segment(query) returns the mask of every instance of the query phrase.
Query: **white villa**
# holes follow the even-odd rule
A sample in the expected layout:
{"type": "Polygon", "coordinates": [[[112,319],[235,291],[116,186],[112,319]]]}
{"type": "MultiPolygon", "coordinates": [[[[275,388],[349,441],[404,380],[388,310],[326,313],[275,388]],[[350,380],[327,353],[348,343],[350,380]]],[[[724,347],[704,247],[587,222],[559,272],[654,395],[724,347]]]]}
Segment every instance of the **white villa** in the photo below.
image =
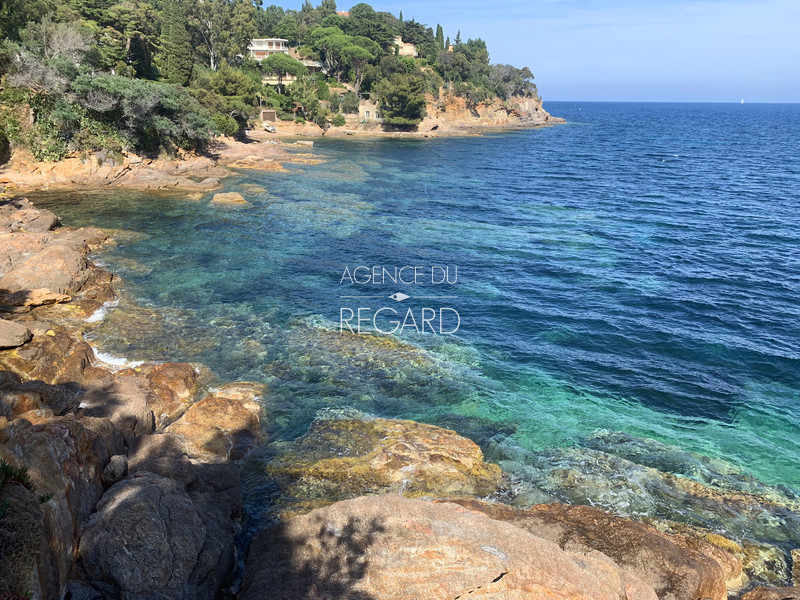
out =
{"type": "MultiPolygon", "coordinates": [[[[251,57],[259,61],[259,62],[271,55],[280,53],[290,55],[304,64],[308,69],[309,73],[314,73],[322,70],[324,65],[321,62],[300,58],[295,49],[290,49],[288,45],[288,40],[280,38],[264,38],[262,39],[252,39],[248,47],[248,51],[251,57]]],[[[265,75],[261,78],[263,83],[271,85],[277,85],[278,81],[277,77],[269,75],[265,75]]],[[[289,84],[297,79],[292,75],[288,75],[283,78],[283,84],[289,84]]]]}
{"type": "Polygon", "coordinates": [[[259,61],[273,54],[282,53],[289,54],[288,40],[279,38],[266,38],[262,39],[251,39],[248,49],[250,56],[259,61]]]}

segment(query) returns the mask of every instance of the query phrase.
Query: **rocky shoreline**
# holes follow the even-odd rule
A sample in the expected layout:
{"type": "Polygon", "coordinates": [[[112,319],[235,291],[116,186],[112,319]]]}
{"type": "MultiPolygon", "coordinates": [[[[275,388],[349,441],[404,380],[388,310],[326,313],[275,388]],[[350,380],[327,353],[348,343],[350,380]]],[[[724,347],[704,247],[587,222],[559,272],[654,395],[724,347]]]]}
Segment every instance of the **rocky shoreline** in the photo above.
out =
{"type": "MultiPolygon", "coordinates": [[[[350,410],[321,412],[306,434],[277,451],[262,474],[280,488],[280,504],[249,545],[242,496],[242,461],[264,436],[266,385],[238,381],[211,389],[202,366],[170,362],[120,366],[103,363],[82,336],[80,324],[118,296],[119,278],[87,260],[87,254],[113,242],[103,230],[61,227],[56,216],[17,196],[0,200],[0,457],[4,462],[0,486],[0,597],[53,599],[256,598],[330,599],[551,598],[716,600],[743,595],[746,600],[800,597],[793,587],[754,588],[756,582],[800,583],[800,555],[792,562],[777,549],[747,546],[710,530],[652,519],[650,524],[619,517],[591,507],[562,504],[515,507],[501,502],[512,495],[513,481],[470,440],[450,430],[409,421],[377,418],[350,410]]],[[[711,488],[682,480],[716,509],[758,499],[745,494],[714,497],[711,488]]]]}
{"type": "Polygon", "coordinates": [[[422,138],[470,136],[507,131],[522,130],[565,123],[564,119],[553,117],[542,107],[541,101],[532,99],[518,99],[513,111],[497,100],[469,109],[461,98],[451,98],[441,105],[429,104],[429,114],[414,132],[385,132],[378,122],[350,122],[344,127],[323,129],[312,123],[278,122],[275,134],[258,129],[249,131],[246,142],[225,138],[214,141],[205,156],[181,152],[173,158],[148,158],[133,154],[117,155],[107,152],[88,153],[55,162],[38,162],[27,152],[15,151],[9,162],[0,167],[0,184],[21,191],[87,188],[92,189],[115,189],[120,188],[179,193],[197,199],[222,187],[221,180],[234,174],[236,169],[256,169],[270,171],[284,171],[284,163],[313,164],[319,160],[312,155],[291,150],[313,148],[313,138],[422,138]]]}

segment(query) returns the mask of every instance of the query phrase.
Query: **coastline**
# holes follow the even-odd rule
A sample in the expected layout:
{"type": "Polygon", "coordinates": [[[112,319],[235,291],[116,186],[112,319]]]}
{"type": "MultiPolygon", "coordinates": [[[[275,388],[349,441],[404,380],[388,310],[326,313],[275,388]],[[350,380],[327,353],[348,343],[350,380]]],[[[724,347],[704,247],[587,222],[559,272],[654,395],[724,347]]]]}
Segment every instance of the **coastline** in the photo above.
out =
{"type": "Polygon", "coordinates": [[[421,139],[467,137],[548,127],[566,123],[564,119],[553,117],[542,107],[541,101],[527,100],[512,112],[495,102],[482,105],[470,111],[463,102],[452,102],[441,110],[429,108],[430,113],[415,131],[383,131],[377,123],[358,123],[352,119],[345,127],[323,129],[312,123],[277,122],[275,134],[259,129],[250,130],[245,141],[221,138],[213,142],[204,155],[179,152],[176,157],[145,157],[130,153],[117,156],[104,152],[74,156],[55,162],[37,162],[28,153],[16,151],[5,165],[0,165],[0,184],[20,192],[41,190],[108,189],[156,190],[162,192],[188,194],[190,198],[221,189],[221,180],[235,174],[235,169],[258,169],[268,171],[282,171],[284,163],[315,164],[314,156],[292,154],[292,149],[313,147],[313,139],[421,139]]]}
{"type": "MultiPolygon", "coordinates": [[[[4,318],[29,331],[16,348],[0,351],[3,380],[2,458],[27,468],[39,491],[54,495],[40,506],[44,544],[35,562],[41,597],[55,597],[68,588],[74,595],[96,593],[110,576],[123,591],[129,583],[122,574],[132,563],[110,557],[135,527],[137,507],[146,506],[147,520],[162,513],[152,499],[160,495],[198,515],[183,525],[198,530],[198,542],[178,544],[189,573],[179,586],[209,598],[227,584],[239,552],[234,535],[244,527],[239,462],[257,442],[264,416],[261,401],[269,392],[264,385],[239,381],[208,391],[201,366],[178,363],[127,365],[103,364],[72,323],[87,321],[107,304],[118,299],[119,278],[86,260],[86,254],[111,242],[102,230],[58,228],[56,216],[21,199],[2,201],[3,236],[11,267],[2,273],[4,318]],[[220,566],[199,586],[190,573],[209,560],[220,566]],[[129,497],[136,502],[116,517],[110,507],[129,497]],[[209,548],[211,534],[223,543],[209,548]],[[111,535],[111,526],[129,533],[111,535]],[[56,539],[67,539],[68,553],[56,539]],[[204,515],[211,502],[217,509],[204,515]]],[[[401,542],[406,534],[392,516],[400,513],[429,530],[446,527],[458,533],[446,539],[433,535],[406,541],[436,553],[444,546],[462,548],[454,563],[461,566],[447,581],[448,590],[462,589],[500,565],[470,551],[468,542],[477,527],[484,545],[499,546],[511,534],[521,545],[502,552],[526,574],[509,578],[499,593],[536,582],[555,593],[591,593],[587,581],[596,581],[611,564],[616,580],[637,591],[635,597],[724,598],[753,579],[763,581],[780,560],[774,549],[742,545],[713,532],[656,519],[647,524],[568,504],[516,508],[506,505],[513,482],[495,465],[484,461],[480,448],[454,431],[407,421],[380,419],[354,412],[321,416],[305,435],[269,464],[269,476],[279,483],[290,503],[279,511],[282,530],[269,526],[256,536],[249,554],[240,598],[258,598],[265,584],[279,586],[290,597],[301,597],[290,575],[318,563],[314,581],[325,586],[325,561],[333,559],[322,546],[309,556],[296,552],[310,538],[309,518],[325,518],[333,522],[370,514],[384,525],[374,552],[401,542]],[[554,574],[522,558],[530,552],[544,553],[559,566],[554,574]],[[666,570],[682,572],[681,584],[670,581],[666,570]],[[319,454],[320,444],[337,448],[330,456],[319,454]],[[630,539],[636,539],[637,559],[629,558],[630,539]],[[585,563],[582,575],[575,572],[574,555],[585,563]],[[276,547],[294,557],[288,566],[276,547]],[[365,486],[375,494],[392,494],[362,497],[365,486]],[[439,499],[439,506],[414,499],[439,499]],[[546,533],[557,524],[558,536],[546,533]],[[575,540],[567,550],[564,539],[575,540]]],[[[401,566],[376,563],[370,580],[377,598],[399,597],[397,584],[389,581],[403,573],[422,585],[433,585],[422,565],[412,559],[401,566]]],[[[714,502],[747,505],[769,501],[743,495],[714,496],[713,490],[696,484],[691,494],[714,502]]],[[[145,559],[151,571],[148,585],[157,586],[164,569],[137,553],[134,563],[145,559]]],[[[354,540],[377,535],[364,524],[355,527],[354,540]]],[[[615,597],[615,584],[605,581],[602,597],[615,597]]],[[[346,548],[354,560],[364,559],[364,548],[346,548]]],[[[356,592],[360,580],[340,574],[356,592]]],[[[773,578],[776,584],[787,580],[781,569],[773,578]]]]}

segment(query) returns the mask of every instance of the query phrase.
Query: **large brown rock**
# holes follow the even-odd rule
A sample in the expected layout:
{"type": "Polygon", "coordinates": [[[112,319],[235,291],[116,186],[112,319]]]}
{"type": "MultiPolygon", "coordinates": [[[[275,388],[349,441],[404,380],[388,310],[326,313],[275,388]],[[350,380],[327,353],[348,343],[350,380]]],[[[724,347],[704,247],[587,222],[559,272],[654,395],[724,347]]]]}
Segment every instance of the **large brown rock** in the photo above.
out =
{"type": "Polygon", "coordinates": [[[75,390],[65,386],[48,385],[41,381],[32,381],[22,382],[20,377],[16,374],[8,371],[0,371],[0,415],[11,417],[19,416],[29,411],[45,409],[50,411],[50,415],[62,415],[68,412],[74,412],[78,406],[78,398],[75,390]]]}
{"type": "Polygon", "coordinates": [[[504,485],[504,477],[499,467],[484,461],[482,452],[476,444],[450,430],[411,421],[373,418],[361,414],[353,417],[317,418],[305,435],[300,438],[268,465],[267,469],[282,485],[287,496],[301,504],[294,509],[310,508],[334,501],[370,493],[394,492],[413,497],[427,496],[440,497],[483,497],[498,491],[504,485]]]}
{"type": "Polygon", "coordinates": [[[11,232],[19,231],[34,232],[44,232],[52,230],[59,222],[58,217],[49,210],[36,208],[27,198],[15,197],[7,200],[0,200],[0,231],[11,232]]]}
{"type": "Polygon", "coordinates": [[[16,349],[0,351],[0,367],[16,372],[26,379],[37,379],[49,384],[58,384],[74,382],[81,384],[84,380],[84,372],[91,364],[94,354],[90,346],[78,336],[62,327],[53,327],[35,335],[31,341],[16,349]]]}
{"type": "Polygon", "coordinates": [[[19,347],[30,341],[33,337],[29,329],[23,325],[11,321],[0,319],[0,350],[19,347]]]}
{"type": "Polygon", "coordinates": [[[123,452],[123,441],[119,433],[107,420],[86,418],[79,419],[72,415],[64,417],[46,417],[33,424],[24,417],[9,421],[0,416],[0,457],[16,468],[27,467],[30,478],[40,494],[52,494],[52,498],[40,505],[42,513],[41,545],[35,563],[36,572],[31,589],[32,597],[48,599],[62,598],[69,580],[81,525],[93,511],[103,492],[102,473],[111,456],[123,452]]]}
{"type": "Polygon", "coordinates": [[[85,258],[90,249],[100,246],[108,237],[97,229],[79,229],[77,230],[61,230],[43,233],[0,233],[0,289],[7,293],[45,289],[58,294],[65,294],[78,292],[94,284],[101,273],[108,279],[108,273],[96,267],[85,258]]]}
{"type": "Polygon", "coordinates": [[[392,495],[354,498],[286,520],[256,536],[248,552],[246,571],[240,600],[316,600],[345,598],[367,600],[425,600],[478,598],[504,600],[557,599],[584,600],[656,600],[655,591],[631,574],[621,569],[600,552],[572,553],[517,526],[453,504],[425,502],[392,495]]]}
{"type": "Polygon", "coordinates": [[[254,445],[260,430],[260,404],[255,400],[256,394],[243,395],[238,391],[227,398],[224,389],[217,393],[210,395],[191,406],[182,417],[169,426],[165,431],[179,437],[182,441],[184,450],[189,456],[209,460],[238,459],[245,455],[254,445]]]}
{"type": "Polygon", "coordinates": [[[0,294],[0,305],[13,306],[31,306],[31,307],[55,304],[71,301],[71,297],[65,294],[57,293],[45,288],[30,290],[23,290],[6,294],[0,294]]]}
{"type": "Polygon", "coordinates": [[[592,507],[557,504],[535,506],[528,510],[516,509],[500,504],[466,500],[458,502],[463,506],[483,512],[493,518],[506,521],[533,534],[552,541],[568,552],[583,553],[593,551],[601,552],[627,571],[632,572],[656,591],[660,600],[694,600],[700,598],[715,600],[727,600],[726,580],[735,579],[741,574],[741,562],[732,554],[696,538],[665,534],[650,526],[613,515],[592,507]]]}
{"type": "Polygon", "coordinates": [[[84,415],[108,419],[117,426],[129,444],[137,436],[152,433],[155,428],[155,420],[150,405],[152,393],[143,379],[123,372],[114,375],[109,382],[101,381],[96,385],[90,385],[81,397],[81,405],[84,415]]]}
{"type": "Polygon", "coordinates": [[[743,595],[741,600],[800,600],[800,587],[760,587],[743,595]]]}
{"type": "Polygon", "coordinates": [[[166,425],[174,419],[185,407],[184,403],[190,400],[194,392],[198,377],[196,370],[189,363],[167,363],[154,366],[147,374],[147,379],[153,395],[150,406],[153,411],[158,426],[166,425]]]}
{"type": "Polygon", "coordinates": [[[120,596],[129,600],[213,598],[223,579],[232,567],[234,555],[232,522],[229,515],[210,494],[191,494],[173,480],[151,473],[136,473],[111,487],[97,506],[97,510],[85,524],[79,551],[81,563],[89,581],[110,582],[120,596]]]}

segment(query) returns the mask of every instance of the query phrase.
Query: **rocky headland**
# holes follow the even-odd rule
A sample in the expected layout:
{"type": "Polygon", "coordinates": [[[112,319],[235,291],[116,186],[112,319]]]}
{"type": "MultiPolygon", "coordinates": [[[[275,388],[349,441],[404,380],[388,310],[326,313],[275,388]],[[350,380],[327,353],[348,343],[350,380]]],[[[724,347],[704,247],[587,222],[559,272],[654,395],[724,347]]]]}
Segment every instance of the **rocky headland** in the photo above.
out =
{"type": "MultiPolygon", "coordinates": [[[[124,366],[103,363],[82,336],[88,317],[118,296],[119,278],[89,261],[87,254],[113,242],[105,231],[62,227],[57,217],[19,197],[0,199],[0,459],[0,595],[4,598],[139,599],[398,599],[489,598],[500,599],[719,600],[744,594],[747,600],[800,597],[789,585],[800,579],[789,537],[771,546],[725,536],[726,532],[664,519],[632,520],[591,507],[559,503],[528,505],[515,490],[518,482],[486,459],[479,445],[451,430],[410,421],[374,417],[354,410],[321,411],[305,435],[279,445],[267,462],[246,462],[264,436],[270,390],[261,383],[235,382],[210,388],[203,365],[166,362],[124,366]],[[256,475],[273,483],[275,492],[261,515],[244,514],[241,478],[256,475]]],[[[800,514],[794,503],[745,492],[722,494],[711,486],[651,468],[647,475],[667,482],[709,513],[736,512],[776,528],[800,514]]],[[[564,468],[564,477],[574,477],[576,491],[593,471],[564,468]]]]}

